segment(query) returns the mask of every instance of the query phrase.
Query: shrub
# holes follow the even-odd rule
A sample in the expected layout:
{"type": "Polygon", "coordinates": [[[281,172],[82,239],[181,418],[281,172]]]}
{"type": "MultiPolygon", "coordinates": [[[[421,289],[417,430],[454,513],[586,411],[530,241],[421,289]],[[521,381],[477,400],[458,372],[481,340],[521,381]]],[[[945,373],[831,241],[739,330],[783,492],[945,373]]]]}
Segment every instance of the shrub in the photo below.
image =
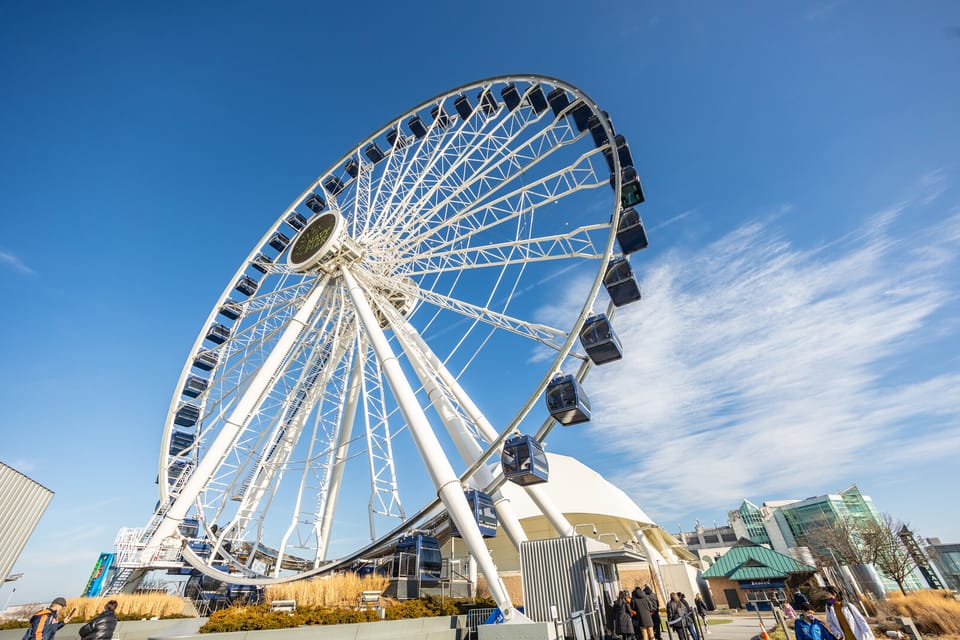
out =
{"type": "MultiPolygon", "coordinates": [[[[232,607],[212,613],[209,619],[200,629],[201,633],[289,628],[307,625],[326,625],[360,623],[380,620],[379,612],[373,609],[359,610],[355,608],[329,607],[300,607],[294,612],[274,612],[266,605],[232,607]]],[[[399,602],[389,601],[385,608],[385,618],[389,620],[458,615],[476,606],[491,606],[493,603],[483,602],[448,600],[428,597],[422,599],[399,602]]]]}

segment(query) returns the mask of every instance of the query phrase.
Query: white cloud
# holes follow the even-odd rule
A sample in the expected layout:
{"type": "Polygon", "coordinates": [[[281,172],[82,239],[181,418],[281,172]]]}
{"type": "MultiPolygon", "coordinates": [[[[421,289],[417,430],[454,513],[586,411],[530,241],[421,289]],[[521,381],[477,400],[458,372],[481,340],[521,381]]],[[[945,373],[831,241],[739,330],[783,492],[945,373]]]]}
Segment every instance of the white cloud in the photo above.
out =
{"type": "MultiPolygon", "coordinates": [[[[627,355],[622,361],[594,369],[586,384],[595,412],[590,433],[616,462],[606,473],[647,509],[666,519],[695,508],[725,508],[744,495],[804,495],[811,483],[844,483],[878,466],[959,454],[960,380],[948,353],[937,352],[933,373],[916,374],[914,354],[957,328],[941,311],[956,301],[959,215],[906,235],[893,231],[901,221],[902,206],[875,216],[858,233],[813,250],[797,249],[768,224],[749,223],[699,251],[673,251],[651,266],[642,281],[643,302],[619,310],[615,324],[627,355]]],[[[635,267],[651,263],[641,253],[634,260],[635,267]]]]}
{"type": "Polygon", "coordinates": [[[0,264],[6,264],[14,270],[23,274],[32,275],[36,272],[28,266],[17,256],[11,253],[0,250],[0,264]]]}

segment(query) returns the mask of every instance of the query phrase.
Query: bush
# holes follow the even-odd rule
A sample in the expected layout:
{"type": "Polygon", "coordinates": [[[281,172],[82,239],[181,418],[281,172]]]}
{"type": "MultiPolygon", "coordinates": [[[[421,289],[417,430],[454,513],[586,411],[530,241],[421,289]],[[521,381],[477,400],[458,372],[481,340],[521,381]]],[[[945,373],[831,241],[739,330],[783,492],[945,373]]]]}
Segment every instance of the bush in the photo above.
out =
{"type": "MultiPolygon", "coordinates": [[[[360,623],[380,620],[379,612],[373,609],[359,610],[352,608],[320,607],[300,607],[294,612],[271,612],[268,605],[232,607],[212,613],[209,619],[200,629],[200,633],[290,628],[308,625],[328,625],[360,623]]],[[[485,601],[441,600],[437,598],[428,597],[422,599],[387,603],[385,619],[390,620],[459,615],[472,608],[493,605],[485,601]]]]}

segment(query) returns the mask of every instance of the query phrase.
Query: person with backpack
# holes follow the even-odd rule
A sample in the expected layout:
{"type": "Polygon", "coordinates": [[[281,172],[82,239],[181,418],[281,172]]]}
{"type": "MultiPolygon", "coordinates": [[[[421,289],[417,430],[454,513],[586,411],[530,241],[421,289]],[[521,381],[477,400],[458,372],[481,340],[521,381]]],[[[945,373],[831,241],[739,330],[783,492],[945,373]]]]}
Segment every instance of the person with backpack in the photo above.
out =
{"type": "Polygon", "coordinates": [[[115,612],[118,605],[117,600],[111,600],[106,603],[103,611],[97,616],[80,627],[78,632],[81,640],[111,640],[117,625],[117,620],[115,612]]]}
{"type": "Polygon", "coordinates": [[[61,620],[60,615],[67,605],[65,598],[57,596],[49,606],[34,613],[30,619],[30,624],[21,640],[52,640],[59,629],[71,620],[73,614],[68,614],[61,620]]]}

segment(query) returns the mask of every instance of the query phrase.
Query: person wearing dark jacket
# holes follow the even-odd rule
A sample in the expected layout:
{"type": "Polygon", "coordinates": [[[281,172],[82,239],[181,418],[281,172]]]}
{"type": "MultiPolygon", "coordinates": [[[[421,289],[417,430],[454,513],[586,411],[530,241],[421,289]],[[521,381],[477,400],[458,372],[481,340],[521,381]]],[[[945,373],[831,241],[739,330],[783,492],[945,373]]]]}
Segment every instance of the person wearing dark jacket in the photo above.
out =
{"type": "Polygon", "coordinates": [[[655,640],[661,640],[661,618],[659,608],[659,603],[657,595],[652,589],[649,584],[645,585],[643,590],[651,604],[651,615],[653,623],[653,631],[655,640]]]}
{"type": "Polygon", "coordinates": [[[30,619],[30,624],[25,633],[22,640],[53,640],[57,631],[70,621],[72,615],[67,615],[61,621],[60,616],[67,603],[63,597],[57,597],[52,602],[50,606],[40,610],[33,614],[30,619]]]}
{"type": "Polygon", "coordinates": [[[116,600],[111,600],[106,603],[103,611],[93,619],[89,621],[80,628],[78,632],[81,640],[111,640],[117,625],[117,619],[115,613],[118,604],[116,600]]]}
{"type": "Polygon", "coordinates": [[[653,606],[649,598],[643,590],[642,591],[638,584],[631,594],[632,598],[631,604],[635,613],[634,622],[638,632],[637,634],[640,640],[653,640],[653,621],[651,613],[653,606]]]}
{"type": "Polygon", "coordinates": [[[628,597],[628,592],[623,589],[614,605],[614,618],[616,626],[615,632],[619,634],[623,640],[634,640],[635,636],[631,612],[631,604],[628,597]]]}

